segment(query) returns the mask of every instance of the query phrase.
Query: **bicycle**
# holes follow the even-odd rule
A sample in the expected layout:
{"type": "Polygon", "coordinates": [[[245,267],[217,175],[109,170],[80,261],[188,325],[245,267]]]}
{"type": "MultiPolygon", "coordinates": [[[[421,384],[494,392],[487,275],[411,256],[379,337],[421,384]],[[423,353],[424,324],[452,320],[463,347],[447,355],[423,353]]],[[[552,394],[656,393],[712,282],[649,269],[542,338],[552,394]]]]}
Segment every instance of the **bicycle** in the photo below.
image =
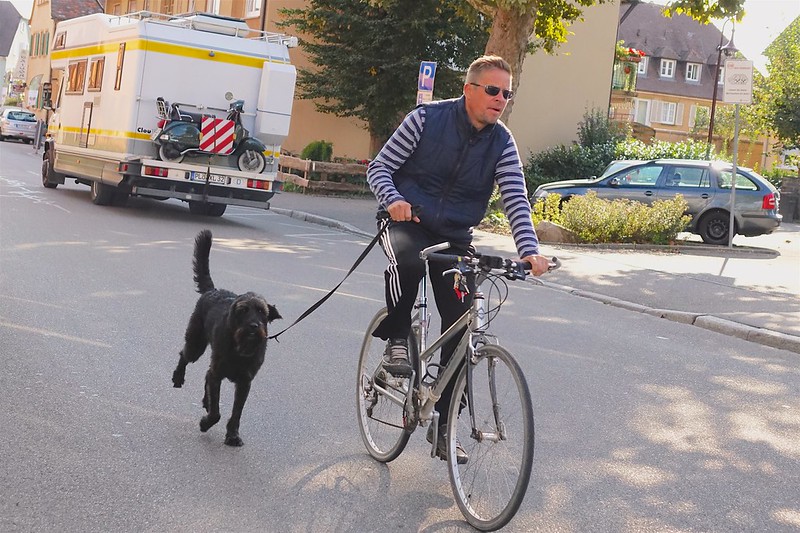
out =
{"type": "MultiPolygon", "coordinates": [[[[381,309],[370,322],[362,344],[359,360],[357,388],[357,405],[360,433],[370,455],[380,462],[389,462],[400,456],[416,427],[433,424],[431,458],[436,456],[440,414],[433,408],[448,383],[456,379],[446,429],[447,452],[446,457],[452,490],[460,511],[472,526],[483,531],[493,531],[504,526],[513,518],[523,501],[530,477],[534,450],[534,422],[530,392],[521,368],[511,354],[487,330],[506,298],[508,288],[505,280],[524,280],[531,265],[495,256],[479,255],[463,257],[439,252],[450,247],[449,243],[441,243],[422,250],[419,257],[426,262],[426,273],[421,280],[409,337],[409,355],[413,370],[411,377],[395,378],[382,368],[382,357],[385,343],[371,334],[387,314],[386,308],[381,309]],[[454,264],[445,274],[455,273],[459,290],[466,290],[465,275],[475,274],[475,288],[472,307],[428,347],[427,342],[430,315],[427,310],[427,264],[431,260],[454,264]],[[433,355],[445,342],[456,337],[463,327],[467,327],[453,355],[445,367],[431,362],[433,355]],[[487,309],[487,297],[482,288],[486,284],[497,289],[500,301],[496,307],[487,309]],[[456,442],[462,444],[469,457],[465,464],[457,464],[456,442]]],[[[554,257],[548,270],[554,270],[561,265],[554,257]]]]}

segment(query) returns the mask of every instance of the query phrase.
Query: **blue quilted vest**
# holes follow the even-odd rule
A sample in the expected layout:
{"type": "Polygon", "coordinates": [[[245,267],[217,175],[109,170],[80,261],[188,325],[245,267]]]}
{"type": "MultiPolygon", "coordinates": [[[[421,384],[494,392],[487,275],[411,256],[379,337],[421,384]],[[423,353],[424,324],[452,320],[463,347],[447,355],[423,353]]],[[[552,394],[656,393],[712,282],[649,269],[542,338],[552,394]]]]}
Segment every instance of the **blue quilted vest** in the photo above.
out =
{"type": "Polygon", "coordinates": [[[457,99],[445,100],[424,104],[426,112],[425,124],[417,148],[405,163],[394,173],[394,183],[399,192],[409,204],[422,206],[420,222],[427,230],[453,243],[466,244],[472,241],[472,230],[484,217],[493,188],[496,166],[510,138],[510,133],[502,123],[487,126],[478,133],[469,121],[463,96],[457,99]]]}

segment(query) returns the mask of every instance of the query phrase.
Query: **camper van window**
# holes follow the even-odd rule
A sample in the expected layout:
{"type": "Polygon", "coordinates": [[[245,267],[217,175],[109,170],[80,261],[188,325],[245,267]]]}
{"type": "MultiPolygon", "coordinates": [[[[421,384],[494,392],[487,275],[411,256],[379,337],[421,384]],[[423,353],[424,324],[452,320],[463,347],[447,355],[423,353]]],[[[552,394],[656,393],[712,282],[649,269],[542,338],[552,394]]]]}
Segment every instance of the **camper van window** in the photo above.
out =
{"type": "Polygon", "coordinates": [[[122,71],[124,63],[124,57],[125,53],[126,43],[123,42],[119,45],[117,61],[115,79],[115,83],[114,90],[120,90],[121,86],[122,75],[122,71]]]}
{"type": "Polygon", "coordinates": [[[100,57],[91,59],[89,71],[88,91],[97,91],[101,90],[103,73],[104,71],[104,57],[100,57]]]}
{"type": "Polygon", "coordinates": [[[83,94],[86,74],[87,61],[86,59],[69,63],[68,68],[68,83],[66,93],[69,94],[83,94]]]}
{"type": "Polygon", "coordinates": [[[66,32],[61,32],[56,35],[53,48],[55,50],[57,50],[65,48],[66,34],[66,32]]]}

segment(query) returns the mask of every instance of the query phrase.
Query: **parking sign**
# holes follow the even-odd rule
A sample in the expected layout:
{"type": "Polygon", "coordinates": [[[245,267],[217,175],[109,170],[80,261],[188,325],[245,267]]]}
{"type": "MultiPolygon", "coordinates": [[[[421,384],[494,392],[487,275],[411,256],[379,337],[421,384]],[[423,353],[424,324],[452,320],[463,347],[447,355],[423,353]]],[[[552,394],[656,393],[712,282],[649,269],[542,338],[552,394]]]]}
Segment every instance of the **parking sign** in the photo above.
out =
{"type": "Polygon", "coordinates": [[[433,91],[435,73],[436,69],[436,62],[422,61],[420,67],[418,85],[418,91],[433,91]]]}

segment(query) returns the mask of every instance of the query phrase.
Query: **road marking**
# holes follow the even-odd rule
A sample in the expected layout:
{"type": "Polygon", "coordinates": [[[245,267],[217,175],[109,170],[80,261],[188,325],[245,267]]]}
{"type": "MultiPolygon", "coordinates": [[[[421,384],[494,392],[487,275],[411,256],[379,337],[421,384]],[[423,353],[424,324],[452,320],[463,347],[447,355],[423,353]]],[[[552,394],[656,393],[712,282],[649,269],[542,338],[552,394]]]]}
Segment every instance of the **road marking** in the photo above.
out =
{"type": "Polygon", "coordinates": [[[11,198],[22,198],[34,201],[34,203],[47,205],[55,207],[67,213],[70,213],[70,211],[62,207],[52,200],[47,200],[42,196],[40,192],[28,189],[26,184],[24,182],[8,178],[0,177],[0,181],[7,183],[11,187],[19,189],[19,191],[13,191],[9,194],[0,194],[0,198],[4,197],[11,198]]]}
{"type": "Polygon", "coordinates": [[[62,334],[51,331],[7,322],[0,320],[0,327],[6,327],[29,333],[32,333],[48,337],[52,337],[94,346],[105,348],[112,348],[112,345],[100,342],[62,334]]]}

